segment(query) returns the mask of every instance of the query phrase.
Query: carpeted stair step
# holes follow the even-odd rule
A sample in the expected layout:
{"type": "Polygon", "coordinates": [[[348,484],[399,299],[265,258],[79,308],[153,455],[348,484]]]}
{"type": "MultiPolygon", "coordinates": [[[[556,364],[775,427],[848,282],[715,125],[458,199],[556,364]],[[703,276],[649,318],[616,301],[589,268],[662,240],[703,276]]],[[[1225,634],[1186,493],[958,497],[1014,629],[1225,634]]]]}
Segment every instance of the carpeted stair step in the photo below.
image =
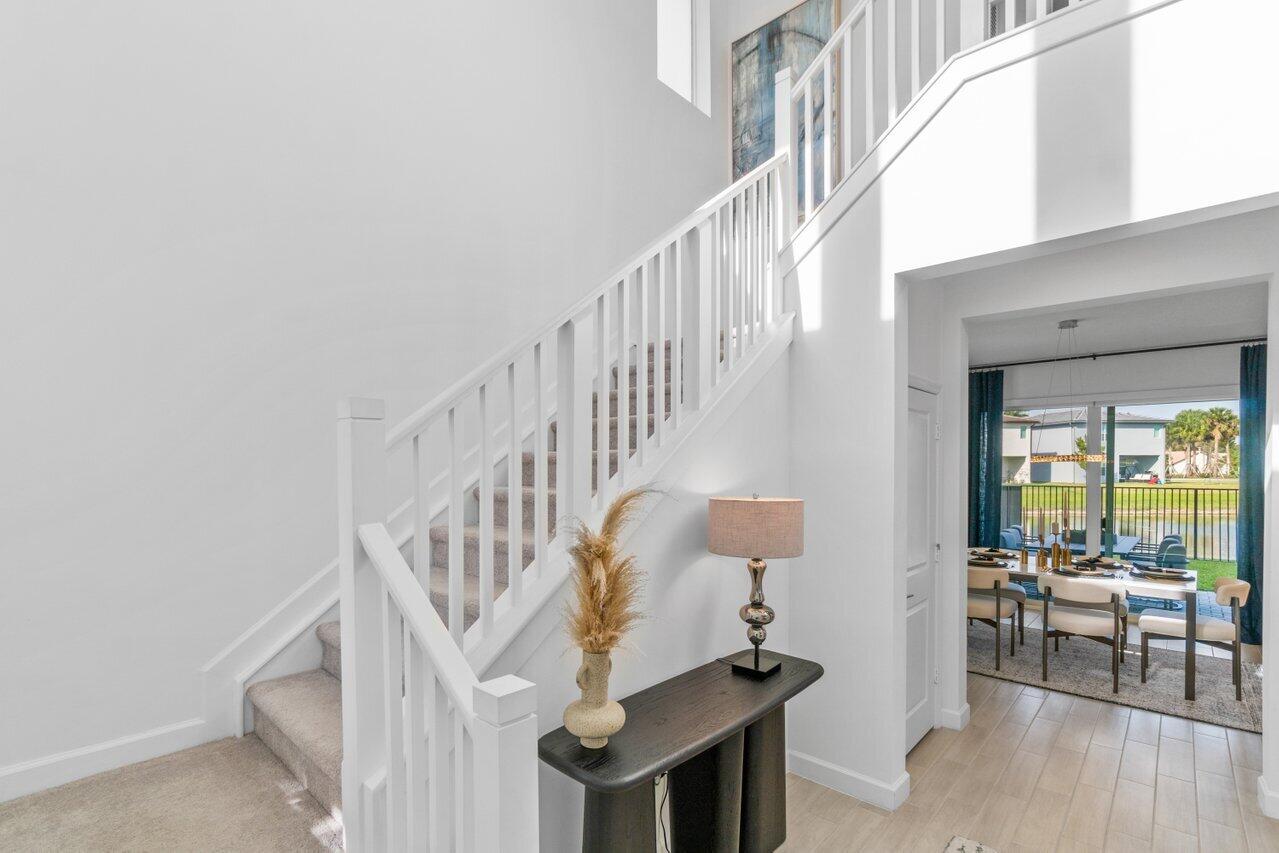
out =
{"type": "MultiPolygon", "coordinates": [[[[510,491],[507,486],[495,486],[493,498],[495,527],[507,528],[510,491]]],[[[522,488],[522,528],[527,531],[533,530],[535,517],[535,490],[530,486],[522,488]]],[[[553,531],[556,514],[556,495],[554,489],[548,489],[547,502],[548,529],[553,531]]],[[[479,488],[475,487],[472,494],[477,503],[479,499],[479,488]]]]}
{"type": "Polygon", "coordinates": [[[316,634],[322,645],[322,655],[321,668],[337,679],[341,680],[340,626],[337,620],[320,624],[316,629],[316,634]]]}
{"type": "MultiPolygon", "coordinates": [[[[672,380],[672,363],[670,359],[664,360],[664,385],[669,386],[672,380]]],[[[650,388],[654,386],[655,368],[654,364],[651,359],[645,372],[647,383],[650,388]]],[[[637,365],[632,364],[629,368],[629,387],[636,387],[637,365]]],[[[612,368],[611,373],[615,385],[618,374],[618,368],[615,364],[612,368]]]]}
{"type": "MultiPolygon", "coordinates": [[[[616,417],[618,413],[618,391],[614,389],[609,392],[609,417],[616,417]]],[[[628,413],[634,415],[637,411],[637,388],[632,384],[629,388],[628,413]]],[[[655,387],[650,385],[648,389],[647,400],[647,411],[653,413],[655,404],[655,387]]],[[[671,411],[671,389],[669,383],[665,388],[664,398],[665,402],[665,411],[669,415],[671,411]]],[[[592,413],[596,411],[594,407],[599,394],[594,394],[592,413]]]]}
{"type": "MultiPolygon", "coordinates": [[[[637,429],[638,415],[630,415],[628,419],[628,434],[629,446],[632,451],[636,449],[638,440],[637,429]]],[[[618,447],[618,436],[619,418],[610,416],[608,443],[610,448],[618,447]]],[[[550,425],[549,442],[549,448],[553,451],[557,449],[557,432],[558,422],[554,422],[550,425]]],[[[647,417],[648,429],[647,434],[651,437],[655,431],[657,419],[656,415],[650,413],[647,417]]],[[[599,450],[598,443],[599,436],[593,420],[591,429],[592,439],[592,450],[599,450]]]]}
{"type": "MultiPolygon", "coordinates": [[[[524,452],[522,456],[523,461],[522,468],[523,486],[532,488],[534,482],[534,454],[530,452],[524,452]]],[[[547,454],[547,471],[548,489],[555,489],[556,483],[557,452],[552,451],[547,454]]],[[[618,465],[618,452],[614,450],[609,450],[609,476],[616,473],[618,465]]],[[[591,482],[595,483],[597,478],[598,462],[598,452],[593,452],[591,482]]],[[[627,456],[634,456],[635,452],[633,448],[627,456]]]]}
{"type": "MultiPolygon", "coordinates": [[[[494,534],[494,575],[497,583],[506,584],[507,578],[509,537],[506,527],[497,525],[495,515],[494,534]]],[[[478,525],[468,525],[463,528],[464,543],[463,552],[464,572],[469,576],[479,576],[479,544],[480,534],[478,525]]],[[[429,537],[431,548],[431,566],[448,569],[449,531],[448,525],[437,525],[430,528],[429,537]]],[[[528,566],[534,558],[534,546],[531,537],[522,537],[523,566],[528,566]]]]}
{"type": "Polygon", "coordinates": [[[342,752],[341,687],[339,681],[322,668],[252,684],[246,694],[254,709],[254,731],[321,804],[336,814],[341,810],[341,766],[342,752]]]}

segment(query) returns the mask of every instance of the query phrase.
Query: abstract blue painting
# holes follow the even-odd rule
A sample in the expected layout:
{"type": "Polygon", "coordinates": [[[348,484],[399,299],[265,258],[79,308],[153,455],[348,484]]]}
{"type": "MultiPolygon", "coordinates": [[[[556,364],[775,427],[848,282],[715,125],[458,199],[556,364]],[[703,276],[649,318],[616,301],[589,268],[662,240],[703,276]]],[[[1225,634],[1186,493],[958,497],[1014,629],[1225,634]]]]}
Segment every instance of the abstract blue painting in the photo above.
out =
{"type": "MultiPolygon", "coordinates": [[[[839,0],[807,0],[801,4],[732,44],[732,145],[733,179],[740,177],[771,157],[774,152],[774,110],[775,78],[778,71],[788,65],[796,76],[806,70],[832,35],[839,0]]],[[[824,128],[814,125],[814,136],[819,145],[824,128]]],[[[821,105],[813,103],[815,114],[821,116],[821,105]]],[[[819,86],[815,100],[821,98],[819,86]]]]}

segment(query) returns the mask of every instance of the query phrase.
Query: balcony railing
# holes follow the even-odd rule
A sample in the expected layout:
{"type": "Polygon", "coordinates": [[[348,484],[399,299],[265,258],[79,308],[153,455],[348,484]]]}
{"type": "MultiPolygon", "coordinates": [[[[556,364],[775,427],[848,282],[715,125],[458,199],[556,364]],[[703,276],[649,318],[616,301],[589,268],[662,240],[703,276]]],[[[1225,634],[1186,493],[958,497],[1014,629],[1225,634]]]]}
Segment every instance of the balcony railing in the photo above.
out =
{"type": "MultiPolygon", "coordinates": [[[[1190,559],[1232,561],[1236,559],[1238,488],[1174,486],[1144,487],[1118,486],[1115,490],[1114,531],[1119,535],[1138,536],[1143,543],[1157,544],[1167,534],[1182,535],[1190,559]]],[[[1021,524],[1029,537],[1038,536],[1041,508],[1047,525],[1060,519],[1064,507],[1072,529],[1083,529],[1086,525],[1086,486],[1067,484],[1007,484],[1003,487],[1001,525],[1021,524]]]]}

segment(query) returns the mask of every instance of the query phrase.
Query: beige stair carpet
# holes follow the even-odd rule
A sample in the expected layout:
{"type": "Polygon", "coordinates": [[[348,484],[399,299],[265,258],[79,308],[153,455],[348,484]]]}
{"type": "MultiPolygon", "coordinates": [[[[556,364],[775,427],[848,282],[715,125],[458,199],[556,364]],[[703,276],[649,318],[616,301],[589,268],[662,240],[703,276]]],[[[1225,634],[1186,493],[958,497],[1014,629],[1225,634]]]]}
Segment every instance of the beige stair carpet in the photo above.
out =
{"type": "Polygon", "coordinates": [[[341,827],[255,735],[225,739],[97,775],[0,805],[0,851],[30,853],[77,853],[81,851],[254,851],[341,850],[341,827]]]}

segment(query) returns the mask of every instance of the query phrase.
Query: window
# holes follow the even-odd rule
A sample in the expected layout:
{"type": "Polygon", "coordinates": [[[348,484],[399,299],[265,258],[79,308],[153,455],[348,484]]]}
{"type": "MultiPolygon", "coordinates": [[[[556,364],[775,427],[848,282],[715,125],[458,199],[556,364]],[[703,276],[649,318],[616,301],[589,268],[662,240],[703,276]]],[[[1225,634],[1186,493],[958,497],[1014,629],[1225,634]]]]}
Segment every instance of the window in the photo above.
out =
{"type": "Polygon", "coordinates": [[[710,51],[709,0],[657,0],[657,71],[659,80],[709,116],[711,111],[710,100],[710,51]]]}

